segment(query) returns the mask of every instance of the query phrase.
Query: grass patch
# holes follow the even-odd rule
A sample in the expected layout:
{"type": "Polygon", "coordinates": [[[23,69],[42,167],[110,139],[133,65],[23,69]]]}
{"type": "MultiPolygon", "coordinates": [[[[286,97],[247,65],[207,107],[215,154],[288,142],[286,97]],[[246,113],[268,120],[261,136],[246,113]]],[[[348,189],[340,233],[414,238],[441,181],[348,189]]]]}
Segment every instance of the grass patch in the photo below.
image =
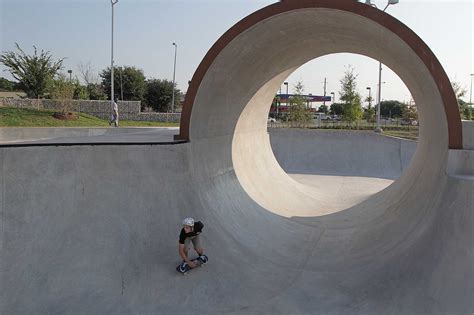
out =
{"type": "Polygon", "coordinates": [[[414,130],[412,129],[410,130],[384,130],[383,133],[384,135],[402,138],[412,140],[418,140],[418,130],[414,130]]]}
{"type": "Polygon", "coordinates": [[[105,121],[90,115],[78,113],[79,118],[76,120],[63,120],[57,119],[52,116],[56,111],[52,110],[41,110],[26,108],[22,108],[0,107],[0,127],[78,127],[107,126],[109,124],[105,121]]]}
{"type": "MultiPolygon", "coordinates": [[[[418,126],[386,125],[382,125],[383,133],[381,134],[385,135],[412,140],[418,140],[418,126]]],[[[319,127],[315,125],[309,125],[303,129],[320,130],[331,130],[335,131],[340,130],[363,131],[374,131],[376,125],[370,124],[349,125],[342,123],[333,124],[332,122],[328,124],[323,124],[319,127]]],[[[299,127],[291,127],[289,123],[285,123],[273,124],[269,123],[268,126],[270,128],[301,128],[299,127]]]]}
{"type": "MultiPolygon", "coordinates": [[[[80,117],[76,120],[62,120],[53,118],[54,110],[41,110],[26,108],[0,107],[0,127],[108,127],[109,125],[108,121],[83,113],[76,113],[80,117]]],[[[177,123],[147,122],[145,121],[120,121],[120,127],[173,127],[180,125],[177,123]]]]}
{"type": "Polygon", "coordinates": [[[167,122],[160,122],[140,121],[122,121],[122,119],[119,123],[120,127],[179,127],[179,123],[167,122]]]}

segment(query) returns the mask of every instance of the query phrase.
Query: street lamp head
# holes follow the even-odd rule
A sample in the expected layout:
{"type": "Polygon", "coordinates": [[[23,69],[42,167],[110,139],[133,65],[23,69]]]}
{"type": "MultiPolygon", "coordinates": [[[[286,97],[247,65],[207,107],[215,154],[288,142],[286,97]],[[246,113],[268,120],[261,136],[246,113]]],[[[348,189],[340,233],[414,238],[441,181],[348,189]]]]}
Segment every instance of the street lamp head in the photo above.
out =
{"type": "Polygon", "coordinates": [[[172,45],[177,46],[177,44],[173,42],[172,45]]]}
{"type": "Polygon", "coordinates": [[[284,82],[284,85],[288,85],[288,82],[284,82]]]}
{"type": "Polygon", "coordinates": [[[365,4],[376,8],[378,7],[373,3],[371,3],[371,0],[365,0],[365,4]]]}
{"type": "Polygon", "coordinates": [[[371,90],[371,87],[366,87],[367,90],[371,90]]]}
{"type": "Polygon", "coordinates": [[[391,5],[398,4],[399,2],[399,0],[388,0],[388,4],[391,5]]]}
{"type": "Polygon", "coordinates": [[[119,0],[111,0],[111,4],[114,5],[117,3],[118,3],[119,0]]]}

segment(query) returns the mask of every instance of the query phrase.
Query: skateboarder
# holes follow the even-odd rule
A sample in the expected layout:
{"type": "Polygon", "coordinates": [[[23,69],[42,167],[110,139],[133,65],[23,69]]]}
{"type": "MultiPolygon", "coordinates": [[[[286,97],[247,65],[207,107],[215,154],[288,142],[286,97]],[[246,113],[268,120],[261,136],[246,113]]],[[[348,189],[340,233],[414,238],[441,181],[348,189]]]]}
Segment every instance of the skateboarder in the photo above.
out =
{"type": "Polygon", "coordinates": [[[183,227],[181,230],[179,237],[179,254],[183,261],[182,265],[186,264],[193,269],[197,265],[191,261],[188,257],[188,251],[190,247],[190,243],[192,242],[194,248],[203,264],[207,262],[207,256],[204,255],[204,251],[201,245],[200,238],[199,236],[202,232],[203,226],[204,226],[202,222],[198,221],[195,222],[193,218],[188,218],[184,219],[182,223],[183,227]]]}

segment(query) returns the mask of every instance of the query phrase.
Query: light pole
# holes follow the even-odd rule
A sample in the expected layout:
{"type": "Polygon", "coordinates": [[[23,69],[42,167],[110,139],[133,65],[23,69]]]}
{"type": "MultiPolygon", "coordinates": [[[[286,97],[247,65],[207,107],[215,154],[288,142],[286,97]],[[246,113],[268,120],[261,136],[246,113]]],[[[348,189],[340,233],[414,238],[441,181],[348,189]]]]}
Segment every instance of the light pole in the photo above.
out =
{"type": "Polygon", "coordinates": [[[324,87],[323,89],[324,93],[323,97],[324,96],[323,100],[323,104],[325,107],[325,102],[324,98],[326,97],[326,92],[327,80],[325,77],[324,82],[324,87]]]}
{"type": "MultiPolygon", "coordinates": [[[[380,112],[381,92],[381,80],[382,64],[383,63],[379,62],[379,72],[377,98],[377,128],[376,126],[375,132],[381,132],[383,131],[380,125],[380,112]]],[[[387,8],[390,5],[398,4],[399,0],[388,0],[387,4],[383,10],[384,13],[387,8]]],[[[365,2],[366,4],[374,7],[377,8],[377,6],[376,5],[371,3],[371,0],[366,0],[365,2]]]]}
{"type": "Polygon", "coordinates": [[[371,87],[368,87],[366,88],[369,92],[368,100],[369,104],[369,110],[371,107],[371,99],[372,101],[371,94],[371,87]]]}
{"type": "Polygon", "coordinates": [[[111,106],[113,111],[114,103],[114,61],[113,57],[114,45],[113,46],[114,40],[114,5],[118,3],[119,0],[111,0],[112,15],[111,28],[111,106]]]}
{"type": "Polygon", "coordinates": [[[174,94],[175,86],[175,75],[176,65],[177,47],[178,47],[176,43],[171,44],[176,47],[175,48],[174,62],[173,79],[172,96],[172,98],[171,111],[174,112],[174,102],[175,98],[174,94]]]}
{"type": "Polygon", "coordinates": [[[121,94],[121,101],[123,101],[123,86],[122,75],[123,69],[121,66],[120,71],[120,78],[121,94]]]}
{"type": "Polygon", "coordinates": [[[471,76],[471,81],[470,96],[470,102],[469,102],[471,106],[473,105],[472,102],[472,91],[473,81],[474,73],[473,73],[469,75],[471,76]]]}
{"type": "MultiPolygon", "coordinates": [[[[286,107],[288,111],[289,103],[288,88],[288,82],[286,82],[282,83],[286,86],[286,107]]],[[[291,106],[290,108],[290,113],[291,111],[291,106]]]]}

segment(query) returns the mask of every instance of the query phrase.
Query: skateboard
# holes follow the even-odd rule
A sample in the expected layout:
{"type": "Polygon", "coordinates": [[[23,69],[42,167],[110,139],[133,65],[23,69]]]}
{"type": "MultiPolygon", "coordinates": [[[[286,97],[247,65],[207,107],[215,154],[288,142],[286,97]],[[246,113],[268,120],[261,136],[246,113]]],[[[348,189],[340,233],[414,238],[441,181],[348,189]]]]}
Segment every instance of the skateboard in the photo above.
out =
{"type": "Polygon", "coordinates": [[[202,256],[195,258],[191,260],[196,266],[197,267],[192,268],[185,262],[184,261],[176,267],[176,270],[180,273],[184,275],[189,271],[193,269],[200,267],[208,262],[208,258],[206,255],[202,255],[202,256]]]}

